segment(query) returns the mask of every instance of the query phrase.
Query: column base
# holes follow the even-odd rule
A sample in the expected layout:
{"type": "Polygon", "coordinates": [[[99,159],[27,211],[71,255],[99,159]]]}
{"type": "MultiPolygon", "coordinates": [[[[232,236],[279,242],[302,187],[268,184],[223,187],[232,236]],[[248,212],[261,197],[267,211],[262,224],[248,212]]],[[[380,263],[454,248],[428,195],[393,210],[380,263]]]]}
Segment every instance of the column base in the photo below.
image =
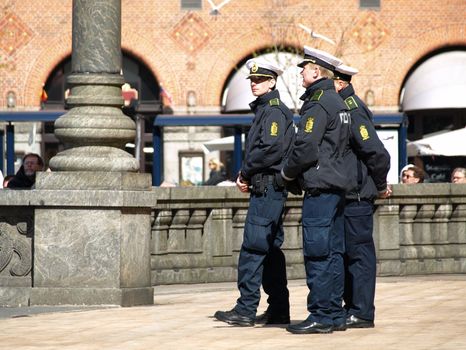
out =
{"type": "Polygon", "coordinates": [[[151,207],[157,203],[150,190],[150,178],[145,174],[90,172],[53,172],[40,174],[37,179],[37,204],[34,211],[34,226],[33,275],[30,305],[113,305],[128,306],[153,304],[153,291],[150,278],[150,257],[151,207]]]}
{"type": "Polygon", "coordinates": [[[49,164],[50,168],[54,171],[79,172],[79,171],[88,172],[136,172],[139,168],[139,164],[137,160],[125,151],[114,147],[94,146],[82,146],[69,149],[61,152],[51,159],[49,164]]]}

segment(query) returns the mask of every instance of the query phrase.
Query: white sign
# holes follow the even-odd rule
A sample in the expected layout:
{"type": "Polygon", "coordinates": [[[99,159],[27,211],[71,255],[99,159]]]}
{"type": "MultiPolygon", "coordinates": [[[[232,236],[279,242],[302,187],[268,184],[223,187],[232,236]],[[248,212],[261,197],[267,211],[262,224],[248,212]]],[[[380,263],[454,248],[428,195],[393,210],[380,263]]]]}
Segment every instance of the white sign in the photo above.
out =
{"type": "Polygon", "coordinates": [[[391,166],[387,178],[387,182],[390,184],[395,184],[399,183],[399,171],[398,167],[399,161],[399,143],[398,130],[392,129],[377,129],[377,133],[380,139],[389,153],[391,158],[390,157],[390,162],[391,166]]]}

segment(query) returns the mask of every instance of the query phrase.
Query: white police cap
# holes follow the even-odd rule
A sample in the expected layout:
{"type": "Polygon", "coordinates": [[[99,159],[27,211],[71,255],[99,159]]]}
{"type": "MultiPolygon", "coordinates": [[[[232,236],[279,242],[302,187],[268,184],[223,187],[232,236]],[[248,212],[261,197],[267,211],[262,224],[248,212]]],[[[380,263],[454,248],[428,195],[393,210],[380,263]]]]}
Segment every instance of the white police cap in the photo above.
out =
{"type": "Polygon", "coordinates": [[[313,63],[333,71],[335,67],[341,65],[342,61],[336,57],[327,52],[306,46],[304,46],[304,58],[302,62],[297,65],[302,68],[309,63],[313,63]]]}
{"type": "Polygon", "coordinates": [[[284,72],[282,69],[268,62],[256,59],[250,59],[246,62],[246,66],[249,70],[249,74],[247,78],[248,79],[253,76],[259,76],[273,78],[275,79],[284,72]]]}
{"type": "Polygon", "coordinates": [[[342,64],[334,68],[334,79],[343,80],[349,82],[351,81],[352,76],[358,73],[359,71],[355,68],[342,64]]]}

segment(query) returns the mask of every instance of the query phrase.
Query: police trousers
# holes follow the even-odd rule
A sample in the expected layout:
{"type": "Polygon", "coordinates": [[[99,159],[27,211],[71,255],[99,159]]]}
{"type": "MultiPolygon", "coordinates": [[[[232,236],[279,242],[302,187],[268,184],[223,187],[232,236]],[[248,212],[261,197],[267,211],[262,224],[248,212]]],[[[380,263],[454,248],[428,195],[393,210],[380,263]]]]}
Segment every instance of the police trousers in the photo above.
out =
{"type": "Polygon", "coordinates": [[[372,201],[362,200],[360,201],[347,201],[345,207],[345,242],[346,246],[345,257],[345,285],[344,296],[345,308],[348,315],[352,315],[367,320],[374,320],[375,307],[374,305],[376,278],[376,256],[373,235],[373,215],[374,207],[372,201]]]}
{"type": "Polygon", "coordinates": [[[238,287],[240,294],[235,309],[239,314],[250,317],[255,317],[260,299],[260,288],[262,283],[265,292],[268,296],[269,312],[284,315],[289,315],[289,293],[287,283],[285,257],[281,249],[284,238],[282,222],[282,216],[287,196],[287,192],[283,190],[276,190],[272,184],[267,184],[265,194],[251,194],[244,230],[243,242],[240,252],[238,264],[238,287]]]}
{"type": "Polygon", "coordinates": [[[307,320],[327,325],[339,326],[346,321],[346,314],[342,305],[342,301],[344,286],[344,266],[343,262],[344,244],[344,219],[343,215],[344,205],[344,192],[320,192],[315,194],[308,193],[304,196],[302,213],[303,249],[307,284],[310,291],[307,301],[307,307],[310,314],[307,320]]]}

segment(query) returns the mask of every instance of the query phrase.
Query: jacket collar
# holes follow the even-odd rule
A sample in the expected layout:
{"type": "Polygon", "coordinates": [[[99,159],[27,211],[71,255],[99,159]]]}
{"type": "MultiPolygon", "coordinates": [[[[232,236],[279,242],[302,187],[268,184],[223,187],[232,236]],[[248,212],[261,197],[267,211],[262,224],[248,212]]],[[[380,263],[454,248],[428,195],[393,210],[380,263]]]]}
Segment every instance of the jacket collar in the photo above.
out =
{"type": "Polygon", "coordinates": [[[265,104],[269,101],[274,98],[281,98],[277,89],[276,89],[258,97],[254,101],[249,104],[250,107],[253,112],[260,106],[265,104]]]}
{"type": "Polygon", "coordinates": [[[315,92],[320,89],[323,90],[328,90],[332,89],[335,91],[333,80],[328,78],[321,78],[313,83],[307,88],[305,92],[300,98],[300,99],[304,101],[312,97],[315,92]]]}
{"type": "Polygon", "coordinates": [[[347,86],[347,87],[340,91],[339,94],[344,100],[349,97],[354,95],[355,93],[354,89],[351,83],[347,86]]]}

